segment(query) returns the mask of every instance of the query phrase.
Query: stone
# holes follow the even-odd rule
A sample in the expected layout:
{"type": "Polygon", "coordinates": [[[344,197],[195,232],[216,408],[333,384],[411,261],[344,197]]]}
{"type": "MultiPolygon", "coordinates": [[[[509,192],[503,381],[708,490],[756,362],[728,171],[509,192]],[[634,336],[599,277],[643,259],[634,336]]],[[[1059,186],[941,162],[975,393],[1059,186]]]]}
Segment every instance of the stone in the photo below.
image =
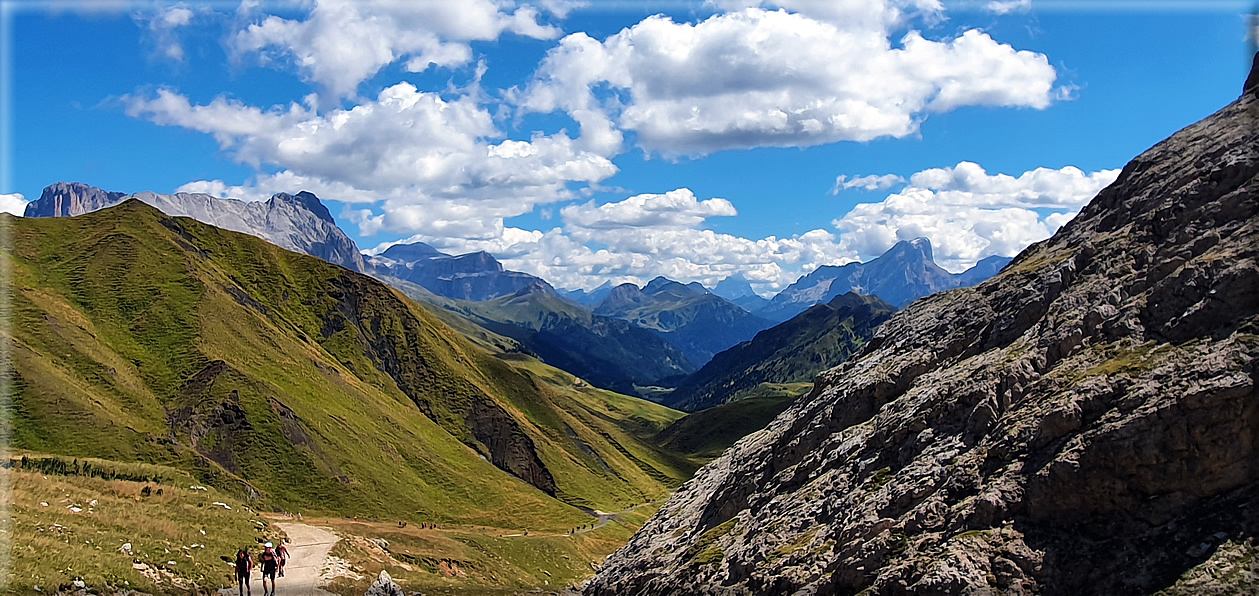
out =
{"type": "Polygon", "coordinates": [[[948,291],[917,300],[881,326],[860,354],[819,376],[813,390],[758,433],[748,437],[696,473],[586,585],[583,594],[905,594],[1152,593],[1190,577],[1194,594],[1252,593],[1254,575],[1216,573],[1255,559],[1253,546],[1231,548],[1222,560],[1215,535],[1251,537],[1259,527],[1259,308],[1259,126],[1254,125],[1259,96],[1248,94],[1133,159],[1114,182],[1050,239],[1027,248],[995,277],[973,288],[948,291]]]}
{"type": "Polygon", "coordinates": [[[406,596],[405,592],[396,584],[385,570],[382,570],[378,578],[369,588],[364,596],[406,596]]]}

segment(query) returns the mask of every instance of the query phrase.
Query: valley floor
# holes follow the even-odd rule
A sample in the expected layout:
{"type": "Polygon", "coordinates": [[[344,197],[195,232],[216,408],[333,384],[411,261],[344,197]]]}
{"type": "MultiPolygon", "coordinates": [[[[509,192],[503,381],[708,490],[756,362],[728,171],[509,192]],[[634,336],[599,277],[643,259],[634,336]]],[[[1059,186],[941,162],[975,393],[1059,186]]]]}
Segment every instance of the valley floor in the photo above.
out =
{"type": "MultiPolygon", "coordinates": [[[[434,527],[414,521],[401,528],[398,521],[308,516],[299,521],[288,515],[254,512],[249,503],[199,484],[183,472],[160,466],[28,454],[12,456],[0,471],[1,481],[10,488],[5,533],[12,538],[7,574],[0,583],[0,593],[73,593],[82,587],[93,593],[116,593],[131,590],[146,594],[197,593],[236,594],[230,561],[238,547],[259,551],[261,541],[289,539],[290,560],[277,595],[335,594],[361,596],[384,569],[406,590],[434,594],[483,594],[560,590],[589,578],[608,555],[622,546],[660,505],[652,502],[615,513],[592,512],[588,522],[570,533],[445,524],[434,527]]],[[[251,591],[262,596],[260,571],[255,567],[251,591]]]]}

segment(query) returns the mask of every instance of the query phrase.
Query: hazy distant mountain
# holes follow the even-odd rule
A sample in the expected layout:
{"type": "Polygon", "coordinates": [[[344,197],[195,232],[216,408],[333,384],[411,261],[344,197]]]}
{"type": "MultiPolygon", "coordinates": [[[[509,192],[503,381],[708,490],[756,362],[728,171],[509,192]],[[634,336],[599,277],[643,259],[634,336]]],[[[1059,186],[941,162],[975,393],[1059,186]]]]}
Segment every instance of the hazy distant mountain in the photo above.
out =
{"type": "Polygon", "coordinates": [[[554,290],[545,280],[525,273],[505,270],[493,256],[483,251],[454,256],[443,253],[425,243],[394,244],[379,255],[368,257],[367,261],[375,273],[415,283],[438,295],[460,300],[483,301],[514,294],[530,286],[540,286],[553,294],[554,290]]]}
{"type": "Polygon", "coordinates": [[[613,289],[612,283],[606,281],[592,291],[587,291],[583,289],[569,290],[561,292],[561,295],[568,299],[584,305],[592,307],[596,305],[604,299],[613,289]]]}
{"type": "Polygon", "coordinates": [[[749,282],[739,274],[735,274],[719,282],[712,292],[717,295],[754,314],[770,304],[769,300],[758,295],[752,288],[749,282]]]}
{"type": "Polygon", "coordinates": [[[381,278],[415,299],[460,315],[495,334],[512,339],[547,363],[584,379],[593,385],[631,395],[641,394],[639,387],[664,385],[671,386],[697,368],[680,350],[655,332],[616,318],[593,314],[580,305],[559,296],[544,281],[525,287],[513,294],[484,301],[463,301],[415,291],[417,285],[382,276],[381,278]]]}
{"type": "Polygon", "coordinates": [[[356,245],[338,226],[327,209],[314,194],[304,191],[296,194],[278,193],[266,201],[249,202],[197,193],[158,194],[151,192],[131,194],[107,191],[81,183],[58,182],[45,188],[39,198],[26,206],[25,217],[68,217],[80,215],[116,205],[130,198],[135,198],[156,208],[169,215],[189,217],[214,226],[255,236],[287,249],[311,255],[356,271],[365,271],[365,263],[356,245]]]}
{"type": "Polygon", "coordinates": [[[917,299],[944,290],[974,285],[992,276],[1009,262],[1009,258],[997,256],[987,257],[962,274],[953,274],[934,263],[930,241],[922,237],[899,242],[881,256],[866,263],[851,263],[841,266],[823,266],[798,280],[773,298],[770,304],[754,313],[759,316],[780,321],[788,319],[812,306],[848,292],[877,296],[894,306],[903,307],[917,299]]]}
{"type": "Polygon", "coordinates": [[[873,335],[874,329],[894,313],[895,308],[876,297],[862,296],[851,292],[831,299],[828,303],[814,305],[788,321],[760,332],[750,341],[742,343],[718,354],[698,371],[685,379],[674,392],[661,401],[666,405],[687,411],[696,411],[736,400],[763,383],[792,383],[811,382],[818,373],[840,364],[866,344],[873,335]]]}
{"type": "Polygon", "coordinates": [[[632,284],[623,284],[613,289],[594,309],[595,314],[618,318],[658,332],[670,342],[680,348],[690,361],[702,365],[720,351],[752,338],[756,333],[773,324],[710,292],[697,282],[684,284],[658,276],[641,289],[632,284]]]}

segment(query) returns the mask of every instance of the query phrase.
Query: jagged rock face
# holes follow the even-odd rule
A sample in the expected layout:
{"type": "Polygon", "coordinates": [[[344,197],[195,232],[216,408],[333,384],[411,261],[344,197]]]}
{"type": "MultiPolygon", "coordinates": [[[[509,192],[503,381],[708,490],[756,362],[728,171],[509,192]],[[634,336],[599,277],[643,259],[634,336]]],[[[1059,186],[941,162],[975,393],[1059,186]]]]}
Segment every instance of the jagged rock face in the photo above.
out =
{"type": "MultiPolygon", "coordinates": [[[[1169,586],[1223,544],[1247,543],[1259,529],[1259,368],[1259,154],[1259,100],[1249,94],[1216,114],[1178,133],[1128,164],[1119,178],[1052,239],[1028,248],[996,277],[981,285],[921,299],[883,325],[860,356],[821,375],[813,391],[762,431],[746,438],[688,482],[602,570],[586,588],[586,594],[829,594],[1150,593],[1169,586]]],[[[1196,574],[1195,592],[1240,593],[1247,588],[1227,585],[1230,575],[1196,574]]]]}
{"type": "Polygon", "coordinates": [[[218,227],[259,237],[284,248],[311,255],[355,271],[365,271],[364,260],[356,245],[337,225],[327,209],[314,194],[304,191],[294,195],[279,192],[266,202],[248,202],[231,199],[222,199],[201,193],[178,193],[169,195],[144,192],[131,195],[118,192],[108,192],[85,184],[59,182],[44,189],[39,199],[28,204],[25,217],[71,217],[113,206],[133,197],[172,216],[185,216],[218,227]]]}
{"type": "Polygon", "coordinates": [[[25,217],[68,217],[101,209],[121,202],[127,193],[115,192],[107,192],[102,189],[78,183],[59,182],[44,188],[40,198],[27,204],[24,214],[25,217]]]}

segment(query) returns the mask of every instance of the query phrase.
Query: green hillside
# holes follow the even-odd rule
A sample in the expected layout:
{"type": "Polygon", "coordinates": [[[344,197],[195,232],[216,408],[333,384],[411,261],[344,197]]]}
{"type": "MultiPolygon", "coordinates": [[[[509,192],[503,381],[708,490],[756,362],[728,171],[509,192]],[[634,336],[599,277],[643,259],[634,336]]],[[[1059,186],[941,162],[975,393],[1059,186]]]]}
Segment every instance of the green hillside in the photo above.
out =
{"type": "Polygon", "coordinates": [[[412,302],[377,281],[308,256],[291,253],[250,236],[225,231],[184,218],[172,218],[132,200],[119,206],[74,218],[24,219],[5,216],[12,242],[2,255],[11,272],[12,442],[15,448],[60,455],[162,465],[187,472],[202,483],[275,508],[511,527],[564,530],[589,519],[578,507],[615,511],[665,495],[693,472],[689,462],[651,446],[650,437],[682,414],[649,403],[601,391],[523,356],[513,363],[491,355],[412,302]]]}
{"type": "Polygon", "coordinates": [[[786,322],[759,333],[751,340],[720,353],[661,400],[665,404],[688,411],[697,411],[740,399],[758,390],[763,383],[808,383],[819,373],[843,362],[862,347],[872,336],[876,327],[892,315],[895,309],[878,298],[849,293],[832,299],[829,303],[816,305],[786,322]]]}
{"type": "Polygon", "coordinates": [[[660,432],[655,439],[660,445],[701,460],[713,459],[744,436],[760,430],[812,388],[812,383],[773,384],[764,383],[746,392],[746,397],[696,412],[678,420],[660,432]]]}

